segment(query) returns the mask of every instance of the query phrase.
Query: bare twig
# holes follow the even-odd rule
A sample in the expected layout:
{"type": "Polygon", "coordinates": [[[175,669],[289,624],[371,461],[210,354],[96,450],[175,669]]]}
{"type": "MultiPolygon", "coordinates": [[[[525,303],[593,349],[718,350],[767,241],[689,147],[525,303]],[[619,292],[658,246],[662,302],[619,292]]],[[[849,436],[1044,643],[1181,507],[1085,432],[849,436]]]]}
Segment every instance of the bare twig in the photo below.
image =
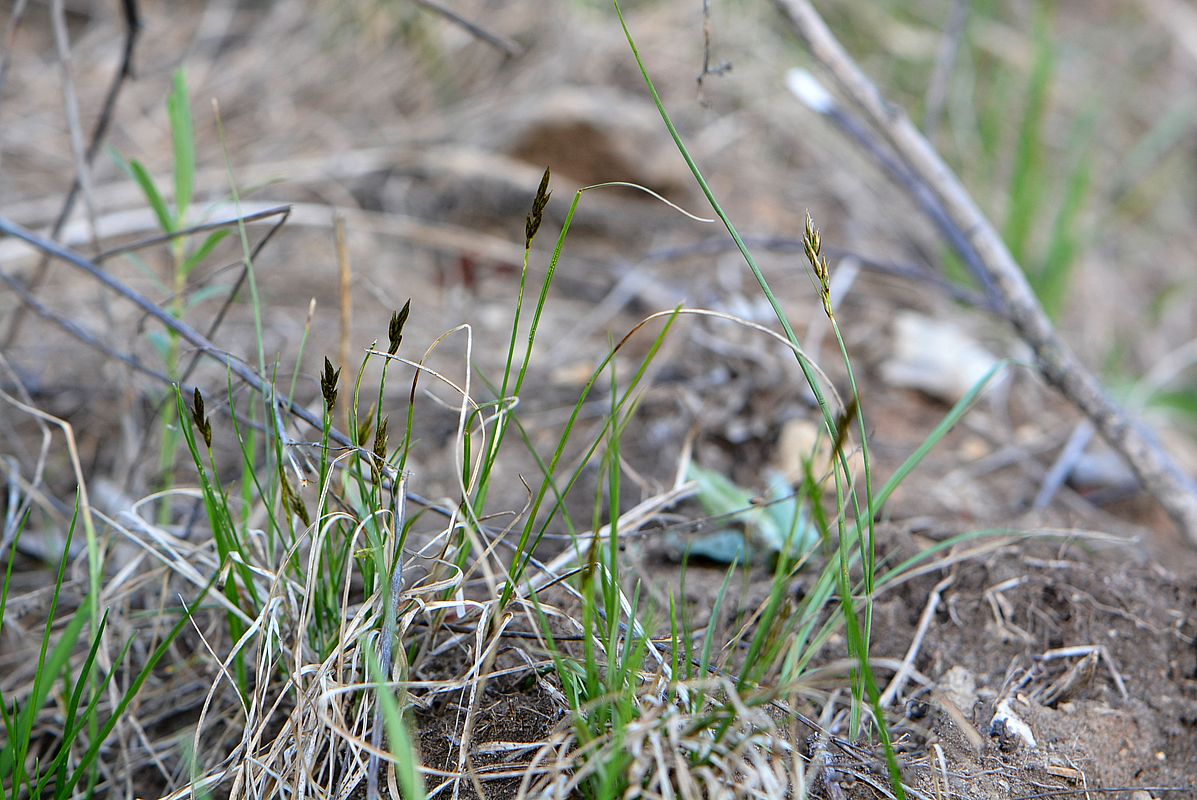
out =
{"type": "MultiPolygon", "coordinates": [[[[125,24],[125,36],[121,63],[111,82],[84,156],[84,164],[90,166],[106,137],[120,92],[127,78],[131,76],[134,51],[142,25],[137,0],[122,0],[123,19],[125,24]]],[[[49,238],[57,240],[71,214],[82,186],[82,174],[77,174],[74,179],[52,228],[49,238]]],[[[0,348],[6,349],[14,342],[22,322],[24,311],[23,305],[14,310],[6,332],[0,341],[0,348]]],[[[46,256],[39,263],[27,286],[29,291],[35,293],[45,278],[51,257],[46,256]]]]}
{"type": "Polygon", "coordinates": [[[955,225],[940,199],[925,181],[877,140],[874,134],[848,111],[842,107],[804,70],[794,69],[787,76],[788,87],[803,103],[835,124],[840,130],[858,143],[896,183],[906,190],[962,259],[969,272],[985,293],[989,310],[999,312],[1002,308],[1002,301],[978,252],[962,231],[955,225]]]}
{"type": "Polygon", "coordinates": [[[703,0],[703,63],[702,70],[696,80],[701,95],[704,84],[704,80],[708,75],[721,76],[732,70],[731,62],[722,62],[715,65],[711,64],[711,35],[710,0],[703,0]]]}
{"type": "Polygon", "coordinates": [[[56,52],[62,77],[64,111],[75,168],[76,180],[84,200],[84,208],[90,224],[91,242],[98,251],[98,241],[95,231],[95,210],[91,192],[90,163],[84,143],[82,127],[79,116],[79,104],[73,74],[73,61],[71,53],[63,0],[51,0],[50,13],[56,52]]]}
{"type": "Polygon", "coordinates": [[[418,5],[441,16],[445,19],[458,26],[479,40],[501,51],[508,57],[518,56],[523,53],[523,48],[517,43],[506,37],[496,34],[469,20],[436,0],[414,0],[418,5]]]}
{"type": "Polygon", "coordinates": [[[936,796],[941,797],[946,795],[950,788],[950,783],[942,746],[937,742],[932,746],[936,757],[936,763],[940,770],[938,774],[942,783],[942,788],[936,787],[936,796]]]}
{"type": "MultiPolygon", "coordinates": [[[[235,226],[241,227],[252,221],[259,221],[273,216],[278,218],[251,250],[248,263],[242,259],[240,272],[204,335],[209,340],[215,340],[215,335],[240,292],[248,276],[249,266],[287,221],[291,212],[291,206],[281,205],[252,214],[231,218],[149,238],[115,250],[107,251],[96,259],[97,263],[116,254],[131,251],[200,231],[235,226]]],[[[195,352],[178,378],[178,383],[184,387],[204,354],[195,352]]],[[[173,400],[168,392],[159,402],[150,415],[149,420],[156,419],[173,400]]],[[[147,422],[143,429],[138,449],[142,450],[150,439],[152,426],[147,422]]],[[[127,481],[132,481],[136,464],[131,464],[127,481]]],[[[185,397],[190,391],[183,388],[185,397]]]]}
{"type": "Polygon", "coordinates": [[[1070,647],[1056,648],[1045,652],[1035,660],[1044,661],[1066,658],[1083,657],[1095,654],[1100,658],[1107,668],[1123,700],[1129,700],[1129,694],[1123,678],[1107,648],[1103,645],[1080,645],[1070,647]]]}
{"type": "MultiPolygon", "coordinates": [[[[204,335],[208,340],[214,340],[218,330],[247,280],[250,265],[288,221],[291,211],[290,206],[280,206],[253,215],[249,215],[223,221],[222,225],[244,226],[248,221],[268,218],[274,216],[279,217],[255,245],[250,252],[248,261],[242,260],[240,273],[227,295],[204,335]]],[[[197,366],[200,356],[197,352],[190,361],[181,376],[181,380],[186,381],[197,366]]]]}
{"type": "Polygon", "coordinates": [[[14,48],[16,34],[19,29],[27,4],[27,0],[14,0],[11,6],[9,17],[5,25],[3,33],[3,47],[0,51],[0,97],[3,97],[3,91],[14,48]]]}
{"type": "Polygon", "coordinates": [[[923,128],[926,136],[930,141],[935,138],[946,97],[951,75],[956,62],[971,7],[971,0],[954,0],[946,26],[941,38],[934,68],[926,90],[925,103],[926,110],[923,128]]]}
{"type": "Polygon", "coordinates": [[[1083,455],[1094,434],[1093,423],[1086,419],[1078,423],[1043,480],[1041,487],[1032,505],[1033,509],[1040,510],[1047,507],[1068,478],[1083,455]]]}
{"type": "Polygon", "coordinates": [[[861,108],[913,174],[929,186],[942,203],[951,221],[966,237],[992,279],[1009,322],[1031,348],[1043,377],[1092,420],[1095,427],[1125,458],[1142,482],[1192,543],[1197,547],[1197,485],[1185,475],[1151,432],[1111,399],[1100,382],[1066,345],[1056,333],[1024,275],[992,224],[988,221],[964,187],[901,109],[887,101],[835,38],[808,0],[774,0],[818,59],[832,75],[841,89],[861,108]]]}
{"type": "MultiPolygon", "coordinates": [[[[267,397],[276,397],[272,385],[242,360],[222,349],[188,324],[176,318],[143,295],[114,278],[92,261],[73,251],[35,234],[0,216],[0,235],[8,235],[25,242],[42,253],[66,262],[89,275],[117,294],[141,308],[145,313],[176,334],[199,352],[223,365],[234,375],[267,397]]],[[[323,420],[293,399],[279,396],[275,398],[281,408],[319,431],[323,430],[323,420]]],[[[408,491],[405,498],[444,517],[452,517],[451,511],[426,498],[408,491]]],[[[329,429],[329,439],[341,447],[361,449],[345,434],[334,427],[329,429]]]]}
{"type": "MultiPolygon", "coordinates": [[[[128,244],[105,250],[97,255],[92,261],[99,264],[118,256],[175,240],[179,238],[188,237],[202,233],[263,220],[272,217],[281,217],[284,223],[291,210],[291,206],[283,204],[247,213],[237,217],[220,219],[215,221],[199,224],[166,233],[144,238],[128,244]]],[[[268,239],[278,227],[277,222],[268,235],[264,238],[268,239]]]]}
{"type": "MultiPolygon", "coordinates": [[[[132,354],[118,351],[107,344],[94,334],[84,328],[75,321],[58,314],[43,304],[25,288],[21,281],[5,272],[0,271],[0,281],[13,290],[21,301],[39,316],[59,326],[66,332],[87,346],[95,349],[107,356],[168,385],[171,383],[169,376],[144,364],[132,354]]],[[[188,394],[193,387],[183,386],[184,394],[188,394]]]]}

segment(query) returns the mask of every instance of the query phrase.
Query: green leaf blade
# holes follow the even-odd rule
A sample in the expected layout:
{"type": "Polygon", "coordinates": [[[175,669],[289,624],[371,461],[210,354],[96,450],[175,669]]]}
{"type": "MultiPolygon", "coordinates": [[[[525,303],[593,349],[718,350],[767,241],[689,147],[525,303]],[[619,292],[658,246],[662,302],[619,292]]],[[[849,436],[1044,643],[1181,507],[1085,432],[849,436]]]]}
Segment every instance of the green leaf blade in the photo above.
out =
{"type": "Polygon", "coordinates": [[[164,200],[147,169],[138,160],[130,160],[129,165],[132,175],[145,196],[153,211],[162,230],[167,233],[173,233],[177,227],[174,218],[168,209],[164,200]]]}
{"type": "Polygon", "coordinates": [[[174,146],[174,171],[176,220],[181,227],[191,203],[194,188],[195,166],[195,136],[184,72],[180,69],[174,75],[172,92],[167,101],[168,116],[170,121],[174,146]]]}

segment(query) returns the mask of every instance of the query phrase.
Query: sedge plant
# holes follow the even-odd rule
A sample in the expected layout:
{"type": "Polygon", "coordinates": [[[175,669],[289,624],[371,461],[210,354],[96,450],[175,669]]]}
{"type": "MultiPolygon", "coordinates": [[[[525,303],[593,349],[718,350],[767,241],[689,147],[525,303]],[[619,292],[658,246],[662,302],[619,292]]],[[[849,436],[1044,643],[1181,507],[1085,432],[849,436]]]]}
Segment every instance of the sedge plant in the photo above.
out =
{"type": "MultiPolygon", "coordinates": [[[[189,300],[188,283],[195,269],[207,259],[219,243],[230,234],[227,228],[211,232],[196,246],[188,236],[180,235],[186,230],[194,196],[196,168],[196,138],[185,74],[180,70],[174,74],[166,105],[173,147],[173,190],[169,196],[160,190],[148,168],[140,160],[132,159],[124,165],[141,190],[163,234],[169,237],[169,249],[172,267],[170,284],[166,287],[170,299],[167,305],[169,312],[178,319],[183,319],[189,305],[205,298],[202,294],[189,300]]],[[[164,409],[163,432],[158,465],[165,489],[173,484],[171,476],[180,442],[175,404],[169,401],[164,409]]],[[[168,378],[179,381],[181,370],[181,340],[173,331],[151,338],[165,365],[168,378]]]]}

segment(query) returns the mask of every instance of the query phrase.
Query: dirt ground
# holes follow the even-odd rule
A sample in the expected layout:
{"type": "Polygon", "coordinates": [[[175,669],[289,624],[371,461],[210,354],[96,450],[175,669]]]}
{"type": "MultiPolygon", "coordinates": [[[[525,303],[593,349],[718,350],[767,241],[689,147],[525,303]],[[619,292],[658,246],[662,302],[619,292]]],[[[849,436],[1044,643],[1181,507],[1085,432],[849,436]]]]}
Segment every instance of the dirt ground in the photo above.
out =
{"type": "MultiPolygon", "coordinates": [[[[457,379],[501,369],[520,264],[525,216],[544,166],[553,169],[553,194],[530,267],[537,287],[576,188],[605,181],[634,181],[701,217],[710,213],[655,110],[608,3],[469,0],[451,5],[510,43],[511,55],[413,4],[195,1],[143,3],[144,30],[107,139],[112,150],[168,177],[172,157],[164,108],[172,71],[185,68],[196,119],[199,205],[226,200],[231,172],[249,209],[294,203],[291,219],[256,259],[266,354],[317,409],[322,358],[354,364],[408,297],[413,310],[404,339],[418,352],[449,330],[427,362],[457,379]],[[352,262],[352,312],[343,328],[333,215],[344,216],[352,262]],[[226,136],[222,147],[211,110],[216,102],[226,136]]],[[[878,530],[881,564],[895,565],[955,535],[985,530],[879,589],[873,618],[874,662],[883,687],[906,658],[911,671],[890,707],[905,779],[924,798],[1197,797],[1197,556],[1150,498],[1092,445],[1091,474],[1059,487],[1044,508],[1034,503],[1080,417],[1026,366],[1015,366],[895,493],[878,530]]],[[[798,244],[808,210],[845,280],[837,311],[858,376],[877,476],[885,481],[948,412],[944,392],[899,379],[902,319],[939,321],[926,350],[968,340],[992,355],[1026,362],[1026,352],[999,320],[952,298],[940,276],[946,248],[909,198],[833,126],[799,104],[784,87],[784,70],[811,62],[769,2],[711,3],[712,60],[732,67],[696,83],[705,56],[701,2],[627,2],[628,22],[669,110],[723,205],[745,233],[812,357],[842,391],[846,380],[798,244]]],[[[1054,17],[1058,79],[1047,112],[1048,155],[1066,161],[1074,119],[1100,105],[1082,250],[1060,327],[1067,341],[1124,396],[1135,397],[1135,377],[1163,370],[1160,386],[1184,391],[1185,344],[1194,341],[1192,253],[1197,251],[1194,115],[1168,110],[1197,95],[1191,11],[1149,2],[1061,4],[1054,17]],[[1144,145],[1162,117],[1176,124],[1144,145]]],[[[551,450],[580,390],[601,357],[645,316],[683,303],[775,327],[773,315],[722,230],[624,187],[584,193],[548,302],[520,419],[539,452],[551,450]]],[[[816,415],[791,353],[759,333],[723,320],[683,317],[657,357],[624,444],[627,509],[673,485],[683,456],[763,494],[770,469],[792,462],[788,436],[816,415]]],[[[6,393],[22,385],[37,406],[73,423],[97,506],[115,514],[154,490],[152,383],[30,313],[2,352],[6,393]]],[[[7,72],[0,93],[0,216],[38,230],[51,224],[74,172],[48,7],[35,3],[1,53],[7,72]]],[[[531,748],[567,724],[558,687],[543,673],[488,682],[470,744],[476,777],[463,794],[517,797],[531,748]]],[[[868,70],[903,102],[921,97],[952,2],[820,5],[868,70]]],[[[843,739],[844,640],[827,642],[800,711],[835,734],[804,752],[818,764],[813,797],[889,797],[881,751],[843,739]]],[[[101,152],[89,174],[86,198],[62,239],[94,254],[88,219],[95,220],[102,250],[154,234],[153,215],[114,159],[101,152]]],[[[134,309],[57,263],[36,295],[52,309],[153,364],[150,324],[134,309]]],[[[87,131],[120,58],[121,26],[113,4],[67,3],[74,88],[87,131]]],[[[417,408],[412,487],[427,497],[455,497],[458,468],[451,457],[458,407],[431,383],[417,408]]],[[[703,511],[691,501],[629,541],[628,566],[658,598],[683,587],[678,554],[703,511]]],[[[977,61],[961,61],[962,82],[995,66],[1022,76],[1035,62],[1032,3],[979,13],[977,61]]],[[[939,143],[987,208],[1003,209],[1004,183],[974,168],[973,98],[962,88],[948,105],[939,143]]],[[[416,710],[424,765],[451,773],[461,750],[462,698],[446,692],[416,710]]],[[[29,535],[16,585],[32,608],[60,544],[51,525],[29,535]]],[[[692,562],[683,585],[696,630],[704,626],[727,567],[692,562]]],[[[107,262],[114,275],[161,301],[167,297],[164,253],[107,262]]],[[[1157,406],[1145,414],[1189,471],[1197,464],[1192,419],[1157,406]]],[[[734,630],[769,588],[769,570],[743,567],[720,630],[734,630]]],[[[498,479],[493,507],[521,509],[535,462],[515,452],[498,479]]],[[[216,341],[253,360],[254,315],[239,302],[221,322],[216,341]]],[[[230,238],[192,278],[196,287],[229,282],[240,248],[230,238]]],[[[43,479],[48,506],[61,514],[73,491],[66,457],[55,458],[43,479]]],[[[630,339],[617,370],[626,382],[661,328],[656,321],[630,339]]],[[[2,453],[23,459],[38,446],[6,407],[2,453]]],[[[567,504],[587,525],[601,474],[588,466],[567,504]]],[[[36,261],[10,240],[0,240],[0,270],[29,276],[36,261]]],[[[193,690],[157,730],[184,731],[205,695],[193,690]]],[[[583,407],[578,439],[598,429],[609,400],[603,391],[583,407]]],[[[465,650],[423,665],[417,681],[454,673],[465,650]]],[[[137,797],[179,789],[145,764],[137,797]]],[[[205,328],[220,300],[199,296],[187,314],[205,328]]],[[[19,298],[0,292],[0,334],[11,326],[19,298]]],[[[192,380],[223,389],[224,370],[207,364],[192,380]]],[[[385,410],[396,417],[407,408],[403,389],[385,410]]],[[[1014,156],[1001,155],[992,170],[1003,175],[1014,156]]]]}

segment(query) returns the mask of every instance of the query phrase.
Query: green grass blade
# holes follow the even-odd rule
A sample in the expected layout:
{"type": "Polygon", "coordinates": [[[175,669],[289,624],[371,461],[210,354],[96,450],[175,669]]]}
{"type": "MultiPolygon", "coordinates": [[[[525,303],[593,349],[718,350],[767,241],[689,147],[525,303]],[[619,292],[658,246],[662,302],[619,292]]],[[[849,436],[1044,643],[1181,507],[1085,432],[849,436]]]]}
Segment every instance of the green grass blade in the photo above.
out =
{"type": "MultiPolygon", "coordinates": [[[[101,618],[87,655],[79,671],[74,687],[70,687],[70,681],[64,680],[66,688],[70,689],[59,752],[52,763],[45,771],[41,780],[42,786],[53,774],[59,786],[67,781],[66,764],[73,743],[82,727],[76,725],[77,711],[85,689],[92,682],[90,678],[106,626],[109,613],[106,609],[101,618]]],[[[101,686],[95,687],[89,707],[89,712],[93,711],[108,682],[115,673],[115,668],[101,686]]],[[[85,722],[91,720],[93,714],[89,713],[83,717],[85,722]]],[[[119,658],[114,667],[121,663],[119,658]]]]}
{"type": "Polygon", "coordinates": [[[1036,57],[1025,93],[1023,117],[1020,127],[1009,193],[1007,214],[1003,238],[1017,262],[1026,266],[1030,236],[1044,199],[1044,128],[1050,87],[1054,70],[1054,55],[1046,6],[1041,5],[1036,27],[1037,40],[1036,57]]]}
{"type": "Polygon", "coordinates": [[[399,704],[386,683],[390,679],[382,674],[378,658],[372,647],[367,644],[367,658],[371,681],[374,685],[376,700],[382,707],[384,726],[392,753],[403,800],[423,800],[427,795],[422,776],[419,771],[419,758],[409,729],[399,704]]]}
{"type": "MultiPolygon", "coordinates": [[[[56,620],[73,535],[79,514],[79,503],[77,502],[55,578],[54,588],[41,643],[33,687],[26,705],[17,716],[16,723],[17,735],[12,764],[0,763],[0,774],[7,774],[11,767],[16,777],[24,776],[24,763],[37,715],[48,700],[50,690],[63,670],[88,619],[89,601],[85,601],[75,613],[53,648],[49,647],[53,627],[56,620]]],[[[14,786],[19,782],[14,778],[14,786]]]]}
{"type": "Polygon", "coordinates": [[[879,515],[893,492],[960,420],[977,400],[985,389],[997,374],[1015,362],[1004,360],[994,365],[954,406],[922,443],[903,463],[874,497],[873,506],[873,516],[879,515]]]}
{"type": "MultiPolygon", "coordinates": [[[[0,800],[7,800],[8,795],[4,788],[3,777],[10,774],[15,757],[15,746],[17,730],[17,722],[14,714],[10,715],[8,709],[8,700],[0,689],[0,722],[3,726],[4,736],[0,743],[0,800]]],[[[5,613],[16,557],[18,543],[29,517],[27,511],[17,528],[12,542],[3,582],[0,586],[0,634],[3,630],[5,613]]],[[[13,790],[18,790],[14,784],[13,790]]]]}
{"type": "MultiPolygon", "coordinates": [[[[611,0],[636,63],[664,123],[692,174],[716,213],[724,224],[773,310],[789,341],[800,353],[800,344],[787,316],[774,295],[763,273],[727,215],[719,204],[672,122],[642,60],[617,0],[611,0]]],[[[854,682],[854,693],[858,700],[854,705],[854,713],[859,713],[859,699],[866,690],[876,708],[878,694],[875,679],[868,663],[867,638],[858,625],[849,586],[844,574],[840,601],[848,627],[847,634],[852,654],[858,660],[863,683],[854,682]]],[[[836,471],[839,533],[841,548],[841,569],[846,570],[848,562],[848,540],[843,511],[850,505],[859,524],[872,525],[872,512],[878,505],[872,496],[867,497],[865,511],[870,517],[863,522],[856,491],[846,498],[840,483],[840,470],[848,477],[852,473],[842,452],[837,457],[840,469],[836,471]]],[[[820,408],[827,431],[835,439],[836,421],[812,367],[796,352],[798,363],[820,408]]],[[[905,797],[896,758],[883,715],[876,709],[878,730],[885,749],[893,790],[900,799],[905,797]]]]}
{"type": "Polygon", "coordinates": [[[172,216],[147,169],[138,160],[131,160],[128,165],[131,173],[154,213],[163,232],[168,233],[174,232],[177,228],[175,221],[172,216]]]}
{"type": "MultiPolygon", "coordinates": [[[[512,564],[500,600],[500,607],[506,607],[535,551],[560,505],[552,507],[537,531],[537,518],[552,484],[552,480],[544,480],[541,484],[527,514],[527,520],[517,547],[517,555],[512,564]]],[[[584,386],[559,439],[558,444],[548,465],[548,475],[554,476],[586,400],[601,375],[622,347],[638,328],[623,338],[603,359],[584,386]]],[[[637,372],[632,378],[620,402],[620,408],[633,396],[681,311],[679,306],[668,318],[662,331],[658,334],[648,352],[643,358],[637,372]]],[[[566,483],[559,496],[565,497],[580,478],[584,468],[601,442],[613,420],[609,420],[580,459],[579,464],[566,483]]],[[[571,215],[581,195],[580,190],[571,209],[571,215]]]]}
{"type": "MultiPolygon", "coordinates": [[[[192,603],[184,607],[179,620],[167,633],[129,685],[104,725],[90,741],[88,748],[81,757],[65,787],[56,787],[56,793],[62,796],[69,796],[73,789],[87,772],[98,756],[101,748],[158,664],[171,648],[179,635],[190,622],[196,609],[201,605],[217,579],[218,574],[212,577],[192,603]]],[[[126,644],[126,648],[132,644],[131,640],[126,644]]]]}
{"type": "Polygon", "coordinates": [[[1078,230],[1078,222],[1090,192],[1093,169],[1091,142],[1096,120],[1091,113],[1079,123],[1070,149],[1081,154],[1069,176],[1060,208],[1054,221],[1046,257],[1032,283],[1041,302],[1051,318],[1058,318],[1066,302],[1074,266],[1084,243],[1084,237],[1078,230]]]}
{"type": "Polygon", "coordinates": [[[16,527],[12,540],[9,544],[9,558],[3,581],[0,585],[0,634],[4,629],[5,612],[11,584],[11,580],[15,565],[17,550],[19,543],[29,519],[30,512],[28,508],[24,513],[20,522],[16,527]]]}
{"type": "Polygon", "coordinates": [[[195,132],[189,104],[189,99],[184,72],[180,70],[173,74],[173,89],[168,98],[167,106],[174,148],[174,169],[176,222],[181,228],[191,203],[194,188],[195,166],[195,132]]]}
{"type": "Polygon", "coordinates": [[[192,271],[207,258],[218,244],[231,233],[227,228],[212,233],[206,238],[199,248],[184,261],[181,269],[183,276],[189,276],[192,271]]]}
{"type": "Polygon", "coordinates": [[[1028,536],[1025,533],[1008,529],[983,529],[975,531],[970,531],[947,538],[928,547],[924,550],[892,567],[879,576],[877,580],[878,587],[884,586],[900,578],[909,570],[941,553],[950,551],[955,545],[981,538],[990,538],[1002,536],[1028,536]]]}

